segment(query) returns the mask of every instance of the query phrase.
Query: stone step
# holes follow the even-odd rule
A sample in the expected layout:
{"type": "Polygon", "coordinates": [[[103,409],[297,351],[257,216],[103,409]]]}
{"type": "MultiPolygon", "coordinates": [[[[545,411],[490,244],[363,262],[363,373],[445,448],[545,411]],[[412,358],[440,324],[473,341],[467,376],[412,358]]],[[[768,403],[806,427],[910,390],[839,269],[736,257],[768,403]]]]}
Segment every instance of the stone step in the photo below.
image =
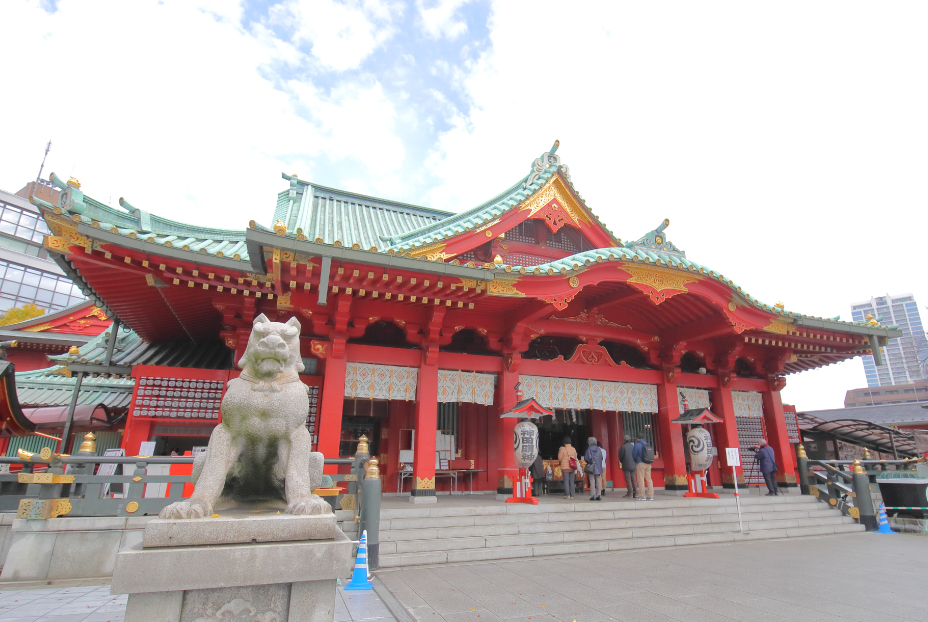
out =
{"type": "MultiPolygon", "coordinates": [[[[669,500],[614,502],[607,501],[595,502],[580,502],[572,504],[557,504],[543,503],[538,505],[512,504],[436,507],[394,508],[381,509],[381,520],[450,517],[467,517],[515,514],[536,514],[587,511],[611,511],[637,509],[647,507],[653,509],[679,509],[691,507],[736,507],[734,498],[710,499],[687,499],[681,498],[669,500]]],[[[790,494],[776,497],[758,497],[744,496],[740,498],[742,507],[757,505],[814,504],[818,502],[814,497],[807,495],[790,494]]]]}
{"type": "Polygon", "coordinates": [[[827,525],[755,529],[743,534],[737,531],[716,533],[696,533],[660,536],[655,533],[638,537],[613,538],[588,541],[574,541],[553,543],[536,542],[529,538],[507,546],[446,548],[436,551],[386,553],[381,543],[380,568],[390,567],[441,564],[445,563],[559,555],[574,555],[580,553],[689,545],[825,535],[844,533],[865,532],[864,525],[841,522],[827,525]]]}
{"type": "MultiPolygon", "coordinates": [[[[492,525],[586,521],[616,519],[700,516],[723,514],[737,514],[737,507],[733,505],[710,505],[657,507],[652,503],[646,502],[586,505],[576,504],[530,506],[545,508],[546,511],[526,513],[467,514],[448,516],[428,516],[386,519],[381,515],[381,531],[421,529],[427,528],[466,527],[478,525],[492,525]]],[[[805,502],[772,504],[751,504],[742,510],[746,513],[803,512],[827,510],[827,506],[805,502]]],[[[484,508],[472,508],[475,512],[484,508]]]]}
{"type": "MultiPolygon", "coordinates": [[[[737,521],[725,523],[691,524],[656,526],[648,523],[603,526],[601,522],[598,529],[573,529],[574,525],[559,524],[560,530],[549,532],[522,532],[492,535],[476,533],[438,536],[425,539],[407,540],[387,540],[381,537],[381,554],[423,553],[432,551],[529,546],[560,543],[608,541],[633,538],[676,537],[692,535],[708,535],[740,531],[737,521]]],[[[844,525],[855,522],[849,517],[845,517],[836,511],[828,516],[812,518],[799,518],[787,520],[761,520],[744,522],[745,529],[750,531],[767,530],[783,530],[844,525]]]]}

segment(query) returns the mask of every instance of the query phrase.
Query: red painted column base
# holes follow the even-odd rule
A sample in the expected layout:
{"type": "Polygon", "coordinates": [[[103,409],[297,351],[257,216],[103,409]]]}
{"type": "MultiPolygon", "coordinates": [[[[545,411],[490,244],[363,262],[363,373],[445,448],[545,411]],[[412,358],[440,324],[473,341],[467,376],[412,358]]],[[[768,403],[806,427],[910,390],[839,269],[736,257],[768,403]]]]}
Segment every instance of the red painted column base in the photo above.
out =
{"type": "Polygon", "coordinates": [[[527,468],[521,468],[518,470],[519,474],[518,480],[513,481],[513,492],[512,497],[506,499],[505,503],[523,503],[535,505],[539,504],[539,499],[533,496],[531,487],[532,479],[527,468]]]}
{"type": "Polygon", "coordinates": [[[715,493],[707,492],[707,484],[706,471],[694,473],[688,473],[687,478],[689,486],[689,491],[682,496],[686,497],[694,497],[720,499],[719,495],[715,493]]]}

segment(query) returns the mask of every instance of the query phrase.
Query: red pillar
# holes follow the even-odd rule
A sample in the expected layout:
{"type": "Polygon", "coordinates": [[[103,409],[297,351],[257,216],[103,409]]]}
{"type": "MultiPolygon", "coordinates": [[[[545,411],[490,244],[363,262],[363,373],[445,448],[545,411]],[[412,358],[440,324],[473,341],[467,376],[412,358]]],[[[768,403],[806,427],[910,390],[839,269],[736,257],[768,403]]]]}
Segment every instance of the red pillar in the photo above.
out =
{"type": "MultiPolygon", "coordinates": [[[[320,413],[320,417],[318,451],[328,458],[338,458],[340,444],[342,421],[342,414],[344,403],[347,360],[344,355],[338,358],[326,358],[320,413]]],[[[325,473],[337,473],[337,466],[325,466],[325,473]]]]}
{"type": "MultiPolygon", "coordinates": [[[[518,478],[518,466],[516,465],[513,445],[514,429],[518,421],[517,417],[497,418],[495,446],[497,446],[497,475],[498,479],[497,494],[508,496],[512,496],[513,486],[512,482],[518,478]]],[[[496,416],[512,409],[517,404],[515,386],[519,381],[519,373],[505,369],[499,376],[499,388],[498,395],[500,399],[497,405],[496,416]]]]}
{"type": "Polygon", "coordinates": [[[123,434],[121,446],[125,451],[126,456],[135,456],[139,454],[141,442],[150,441],[151,428],[154,422],[141,418],[136,418],[133,414],[130,418],[126,426],[125,433],[123,434]]]}
{"type": "MultiPolygon", "coordinates": [[[[731,468],[727,465],[726,448],[740,448],[734,409],[731,386],[722,386],[712,390],[712,411],[722,419],[723,423],[713,424],[716,440],[719,444],[717,460],[724,488],[735,488],[731,468]]],[[[737,467],[736,472],[739,484],[744,485],[743,475],[741,467],[737,467]]]]}
{"type": "Polygon", "coordinates": [[[686,475],[686,462],[684,452],[684,444],[681,424],[670,422],[680,416],[678,397],[678,388],[673,372],[665,372],[662,381],[658,386],[658,404],[659,410],[657,418],[660,456],[663,461],[663,473],[665,490],[688,490],[686,475]]]}
{"type": "Polygon", "coordinates": [[[766,390],[762,392],[764,421],[768,444],[773,448],[779,469],[776,475],[778,483],[787,487],[797,487],[795,455],[789,442],[780,390],[785,383],[781,377],[770,382],[771,386],[766,390]]]}
{"type": "Polygon", "coordinates": [[[624,476],[618,458],[620,449],[623,444],[623,440],[620,435],[618,418],[619,414],[616,412],[608,412],[604,413],[607,431],[606,438],[607,460],[607,473],[609,478],[613,483],[613,488],[619,488],[624,486],[624,476]]]}
{"type": "Polygon", "coordinates": [[[438,367],[436,361],[431,364],[422,363],[419,368],[415,420],[414,460],[413,465],[413,484],[410,501],[416,503],[435,502],[435,467],[438,399],[438,367]]]}

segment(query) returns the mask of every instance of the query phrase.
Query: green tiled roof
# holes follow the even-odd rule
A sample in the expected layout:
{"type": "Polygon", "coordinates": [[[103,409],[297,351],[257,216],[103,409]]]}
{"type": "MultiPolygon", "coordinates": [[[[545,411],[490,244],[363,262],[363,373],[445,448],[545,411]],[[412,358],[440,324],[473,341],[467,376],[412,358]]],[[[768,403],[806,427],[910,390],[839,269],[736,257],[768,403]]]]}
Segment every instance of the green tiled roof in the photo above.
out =
{"type": "Polygon", "coordinates": [[[248,263],[249,258],[245,241],[245,230],[225,230],[187,224],[157,216],[136,208],[121,198],[119,202],[122,209],[118,210],[85,196],[78,188],[69,185],[53,174],[50,181],[62,191],[59,197],[59,206],[54,206],[33,196],[32,202],[50,209],[60,207],[73,215],[79,215],[82,222],[91,222],[96,228],[154,244],[197,253],[237,259],[248,263]]]}

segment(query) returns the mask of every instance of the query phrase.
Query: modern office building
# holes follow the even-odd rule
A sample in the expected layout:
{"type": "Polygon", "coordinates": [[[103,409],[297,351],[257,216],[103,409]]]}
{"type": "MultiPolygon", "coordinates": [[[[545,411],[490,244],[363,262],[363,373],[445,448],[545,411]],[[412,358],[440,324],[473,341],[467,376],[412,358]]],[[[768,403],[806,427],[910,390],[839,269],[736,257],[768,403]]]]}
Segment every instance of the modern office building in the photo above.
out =
{"type": "Polygon", "coordinates": [[[81,291],[52,259],[43,245],[43,238],[50,233],[38,209],[26,198],[33,185],[37,196],[55,200],[59,190],[43,180],[38,184],[32,182],[16,194],[0,190],[0,313],[14,307],[19,307],[32,303],[49,311],[57,311],[87,300],[81,291]]]}
{"type": "Polygon", "coordinates": [[[862,356],[868,387],[909,384],[926,377],[926,359],[928,359],[928,340],[921,320],[916,302],[912,294],[893,296],[887,295],[852,304],[852,322],[866,322],[869,314],[881,325],[897,325],[903,333],[903,337],[891,340],[883,349],[883,365],[876,365],[871,355],[862,356]]]}
{"type": "Polygon", "coordinates": [[[891,385],[853,389],[847,391],[844,403],[845,408],[907,403],[923,402],[928,403],[928,379],[923,379],[910,384],[891,385]]]}

